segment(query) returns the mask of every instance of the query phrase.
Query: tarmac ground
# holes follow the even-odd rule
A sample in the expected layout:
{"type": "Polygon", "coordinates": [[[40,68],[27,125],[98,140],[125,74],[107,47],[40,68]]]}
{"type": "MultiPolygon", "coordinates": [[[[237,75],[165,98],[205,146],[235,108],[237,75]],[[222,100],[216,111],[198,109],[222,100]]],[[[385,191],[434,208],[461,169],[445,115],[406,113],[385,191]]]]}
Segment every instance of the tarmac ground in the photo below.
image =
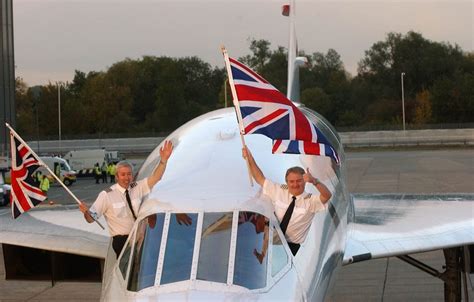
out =
{"type": "MultiPolygon", "coordinates": [[[[349,191],[355,193],[474,193],[474,149],[459,149],[393,151],[383,150],[346,153],[349,191]]],[[[391,257],[352,264],[342,268],[334,283],[334,287],[326,301],[443,301],[443,282],[396,258],[391,257]]],[[[5,275],[2,250],[0,248],[0,301],[98,301],[100,297],[101,283],[75,282],[58,282],[53,286],[47,281],[5,281],[5,275]]],[[[107,184],[95,184],[94,179],[81,179],[70,188],[82,200],[91,203],[97,195],[107,184]]],[[[443,251],[434,251],[411,256],[442,272],[444,263],[443,251]]],[[[67,199],[61,187],[52,186],[48,197],[56,203],[74,203],[73,199],[67,199]]],[[[474,299],[473,280],[468,279],[470,302],[474,299]]],[[[5,208],[0,208],[0,216],[9,211],[5,208]]],[[[44,207],[51,206],[45,203],[44,207]]]]}

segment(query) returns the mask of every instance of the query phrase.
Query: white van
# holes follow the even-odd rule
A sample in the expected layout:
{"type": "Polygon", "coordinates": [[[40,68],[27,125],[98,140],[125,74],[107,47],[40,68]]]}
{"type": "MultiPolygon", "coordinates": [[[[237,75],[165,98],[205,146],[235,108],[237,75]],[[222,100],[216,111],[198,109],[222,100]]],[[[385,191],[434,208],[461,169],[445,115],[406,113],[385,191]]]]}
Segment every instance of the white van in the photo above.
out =
{"type": "Polygon", "coordinates": [[[121,154],[117,151],[108,151],[104,149],[93,149],[89,150],[76,150],[70,151],[63,157],[77,173],[77,176],[94,176],[94,166],[97,162],[101,166],[103,162],[107,163],[107,164],[111,162],[116,163],[121,160],[121,154]]]}
{"type": "MultiPolygon", "coordinates": [[[[53,157],[47,156],[49,157],[39,157],[48,167],[52,171],[60,175],[60,178],[66,186],[72,185],[76,180],[76,172],[72,170],[67,161],[62,158],[58,157],[53,157]]],[[[41,171],[44,176],[49,174],[45,168],[41,167],[37,171],[41,171]]],[[[51,175],[47,177],[54,182],[54,179],[51,175]]]]}

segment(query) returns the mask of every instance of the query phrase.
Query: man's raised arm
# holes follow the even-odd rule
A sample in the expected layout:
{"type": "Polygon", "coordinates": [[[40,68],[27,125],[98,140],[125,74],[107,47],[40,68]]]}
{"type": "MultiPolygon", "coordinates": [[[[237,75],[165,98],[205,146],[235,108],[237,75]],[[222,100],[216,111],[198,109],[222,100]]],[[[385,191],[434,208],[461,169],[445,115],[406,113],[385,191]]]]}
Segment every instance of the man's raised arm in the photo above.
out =
{"type": "Polygon", "coordinates": [[[265,181],[265,177],[261,170],[258,166],[253,157],[250,151],[247,147],[248,146],[244,146],[242,149],[242,155],[244,159],[248,159],[249,164],[250,168],[250,171],[253,177],[258,184],[263,187],[263,185],[265,181]]]}
{"type": "Polygon", "coordinates": [[[172,153],[173,147],[172,143],[169,141],[165,141],[165,142],[162,148],[160,148],[160,162],[153,172],[151,176],[149,177],[148,178],[148,185],[151,190],[155,184],[159,181],[160,181],[166,169],[167,162],[172,153]]]}
{"type": "Polygon", "coordinates": [[[320,198],[322,203],[325,204],[332,196],[332,194],[326,186],[321,182],[317,178],[313,177],[309,170],[309,168],[307,168],[306,173],[303,177],[305,182],[310,183],[312,183],[320,193],[321,198],[320,198]]]}

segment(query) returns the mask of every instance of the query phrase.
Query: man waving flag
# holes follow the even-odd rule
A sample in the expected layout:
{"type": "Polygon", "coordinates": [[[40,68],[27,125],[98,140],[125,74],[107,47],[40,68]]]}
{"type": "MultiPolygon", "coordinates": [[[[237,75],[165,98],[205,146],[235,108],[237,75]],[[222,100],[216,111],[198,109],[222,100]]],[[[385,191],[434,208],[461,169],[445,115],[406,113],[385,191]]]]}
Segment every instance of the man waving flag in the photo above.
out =
{"type": "MultiPolygon", "coordinates": [[[[50,174],[71,196],[79,205],[82,202],[70,191],[56,174],[47,166],[15,131],[8,123],[4,123],[10,131],[11,145],[11,195],[10,199],[12,211],[12,215],[15,220],[18,216],[34,207],[46,199],[46,195],[38,188],[32,174],[41,166],[47,170],[50,174]]],[[[94,219],[99,226],[104,229],[100,222],[94,219]]]]}
{"type": "Polygon", "coordinates": [[[33,174],[40,166],[38,158],[32,153],[30,148],[16,137],[14,133],[10,132],[11,144],[11,192],[10,199],[12,210],[12,214],[14,218],[34,207],[46,199],[46,195],[36,186],[36,181],[32,178],[33,174]]]}
{"type": "Polygon", "coordinates": [[[241,133],[246,134],[258,133],[273,139],[272,153],[279,153],[307,154],[329,156],[339,164],[339,159],[335,150],[323,134],[290,100],[258,74],[245,65],[234,59],[228,57],[227,52],[223,50],[227,71],[239,122],[241,133]]]}

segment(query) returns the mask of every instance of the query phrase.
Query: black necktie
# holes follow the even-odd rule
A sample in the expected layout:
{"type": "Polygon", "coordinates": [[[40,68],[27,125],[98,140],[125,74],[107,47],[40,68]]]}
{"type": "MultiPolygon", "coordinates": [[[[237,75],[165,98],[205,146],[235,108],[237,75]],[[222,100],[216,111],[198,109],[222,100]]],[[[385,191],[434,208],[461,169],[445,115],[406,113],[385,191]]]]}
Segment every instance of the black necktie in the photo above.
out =
{"type": "Polygon", "coordinates": [[[281,229],[284,235],[285,234],[291,217],[294,210],[296,198],[295,196],[292,196],[292,201],[286,211],[280,224],[281,229]]]}
{"type": "Polygon", "coordinates": [[[135,220],[136,220],[136,216],[133,209],[131,202],[131,201],[128,190],[129,189],[125,190],[125,194],[128,205],[130,209],[135,220]]]}

